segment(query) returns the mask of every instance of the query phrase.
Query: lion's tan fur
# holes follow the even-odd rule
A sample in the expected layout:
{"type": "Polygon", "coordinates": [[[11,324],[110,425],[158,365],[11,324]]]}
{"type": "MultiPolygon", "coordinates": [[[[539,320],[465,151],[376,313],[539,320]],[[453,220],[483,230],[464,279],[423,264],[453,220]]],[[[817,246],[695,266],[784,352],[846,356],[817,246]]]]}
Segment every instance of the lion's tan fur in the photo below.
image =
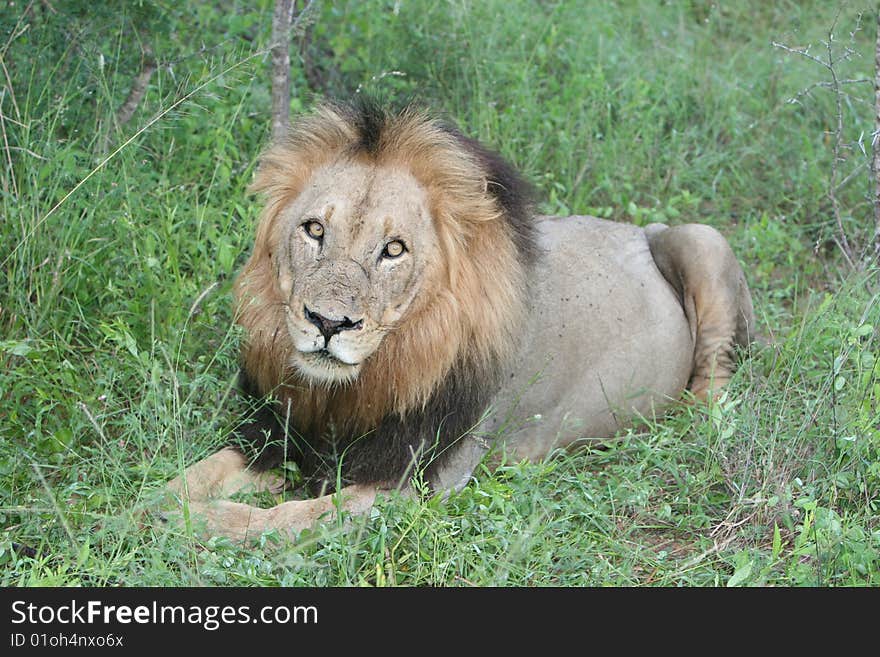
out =
{"type": "MultiPolygon", "coordinates": [[[[488,192],[482,168],[470,152],[426,114],[409,110],[393,118],[374,154],[351,154],[350,148],[357,135],[344,116],[327,106],[301,121],[285,140],[273,146],[263,157],[252,190],[265,195],[265,207],[258,225],[253,253],[237,280],[238,321],[249,336],[242,352],[243,363],[263,392],[273,392],[284,409],[292,398],[291,415],[304,428],[328,409],[344,409],[346,422],[366,430],[391,410],[401,414],[420,408],[442,382],[457,358],[465,357],[480,370],[490,362],[508,358],[513,351],[524,305],[526,277],[496,201],[488,192]],[[344,389],[310,385],[288,366],[291,348],[284,325],[283,298],[277,284],[277,252],[272,249],[280,241],[282,211],[300,193],[317,167],[350,158],[367,160],[374,166],[396,167],[409,171],[426,190],[444,264],[442,274],[422,283],[420,295],[403,320],[390,332],[355,382],[344,389]]],[[[340,189],[346,189],[346,180],[339,180],[340,189]]]]}

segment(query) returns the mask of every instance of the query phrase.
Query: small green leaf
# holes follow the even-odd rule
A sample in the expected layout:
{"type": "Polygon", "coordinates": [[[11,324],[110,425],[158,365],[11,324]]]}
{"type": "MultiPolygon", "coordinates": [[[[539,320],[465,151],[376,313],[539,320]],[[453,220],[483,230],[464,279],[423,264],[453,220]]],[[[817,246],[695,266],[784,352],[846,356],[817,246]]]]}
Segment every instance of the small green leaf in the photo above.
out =
{"type": "Polygon", "coordinates": [[[775,561],[780,556],[781,550],[781,533],[778,525],[774,522],[774,530],[772,546],[772,556],[775,561]]]}
{"type": "MultiPolygon", "coordinates": [[[[750,577],[754,561],[750,559],[749,560],[739,564],[735,569],[734,573],[728,581],[727,583],[727,587],[734,587],[739,586],[745,582],[750,577]]],[[[738,561],[742,561],[739,558],[738,561]]]]}
{"type": "Polygon", "coordinates": [[[0,350],[10,353],[13,355],[21,357],[25,357],[33,351],[33,349],[27,340],[21,341],[8,341],[0,342],[0,350]]]}

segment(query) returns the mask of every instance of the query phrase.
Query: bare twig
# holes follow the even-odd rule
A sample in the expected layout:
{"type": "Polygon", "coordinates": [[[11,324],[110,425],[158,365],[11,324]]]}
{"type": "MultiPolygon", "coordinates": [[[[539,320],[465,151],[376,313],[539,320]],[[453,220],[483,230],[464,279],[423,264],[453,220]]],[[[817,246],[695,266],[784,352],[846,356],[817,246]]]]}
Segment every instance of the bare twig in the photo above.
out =
{"type": "Polygon", "coordinates": [[[839,233],[837,242],[850,265],[854,265],[852,250],[849,244],[843,224],[839,200],[836,192],[839,180],[839,163],[841,159],[841,151],[843,144],[843,120],[842,97],[833,54],[833,45],[834,32],[840,12],[839,10],[829,31],[826,43],[827,67],[832,79],[831,88],[834,94],[836,113],[836,126],[834,137],[831,171],[828,195],[832,204],[832,209],[839,233]]]}
{"type": "MultiPolygon", "coordinates": [[[[21,127],[25,127],[23,123],[21,123],[21,113],[17,104],[11,78],[5,63],[4,57],[0,54],[0,68],[2,68],[7,85],[8,95],[11,101],[17,119],[16,123],[21,127]]],[[[11,120],[8,116],[7,120],[11,120]]]]}
{"type": "Polygon", "coordinates": [[[839,191],[846,187],[849,183],[863,173],[864,169],[871,163],[866,161],[858,164],[837,186],[835,191],[839,191]]]}
{"type": "Polygon", "coordinates": [[[15,39],[29,29],[30,25],[26,22],[23,26],[21,21],[24,21],[35,1],[31,0],[20,14],[15,25],[9,33],[9,36],[6,42],[0,50],[0,59],[4,56],[10,46],[15,39]]]}
{"type": "MultiPolygon", "coordinates": [[[[827,71],[831,79],[814,82],[788,101],[797,104],[817,88],[827,89],[833,94],[835,103],[834,126],[828,133],[832,140],[832,156],[830,176],[826,195],[831,204],[832,212],[836,226],[836,233],[832,238],[851,267],[856,268],[857,263],[844,226],[843,214],[838,193],[865,166],[858,166],[846,176],[841,175],[840,164],[846,161],[845,152],[851,149],[854,144],[844,142],[844,99],[848,102],[853,99],[843,89],[848,85],[871,82],[875,84],[875,93],[877,97],[877,123],[871,146],[876,145],[880,129],[880,82],[863,78],[839,78],[838,63],[849,60],[858,53],[850,46],[839,47],[835,42],[835,36],[841,12],[839,8],[823,44],[825,51],[823,57],[810,53],[811,46],[793,47],[773,41],[773,46],[788,53],[793,54],[819,65],[827,71]]],[[[875,222],[878,227],[875,241],[880,255],[880,200],[875,205],[875,222]]],[[[875,158],[871,168],[876,171],[880,163],[880,149],[873,148],[875,158]]],[[[861,30],[861,13],[857,19],[855,28],[850,34],[850,40],[854,41],[855,33],[861,30]]],[[[876,196],[880,196],[880,179],[876,179],[877,191],[876,196]]],[[[860,136],[858,144],[863,153],[864,149],[860,136]]],[[[878,41],[878,58],[880,58],[880,41],[878,41]]]]}
{"type": "MultiPolygon", "coordinates": [[[[389,71],[385,71],[378,75],[371,76],[370,82],[376,82],[381,80],[387,77],[406,77],[406,73],[402,71],[393,70],[389,71]]],[[[363,88],[363,84],[359,84],[354,93],[361,93],[363,88]]]]}
{"type": "MultiPolygon", "coordinates": [[[[2,55],[0,55],[0,67],[2,67],[7,84],[4,93],[0,93],[0,128],[9,171],[9,177],[12,187],[12,191],[14,198],[18,198],[19,194],[11,154],[11,147],[9,143],[6,128],[6,124],[7,120],[13,120],[6,116],[2,109],[2,103],[8,95],[16,116],[19,120],[21,116],[16,100],[9,73],[2,55]]],[[[3,191],[8,194],[9,191],[5,177],[3,180],[3,191]]],[[[21,124],[17,121],[12,121],[15,123],[21,124]]]]}
{"type": "MultiPolygon", "coordinates": [[[[800,103],[802,98],[808,95],[817,88],[833,88],[833,83],[828,81],[819,81],[812,84],[806,88],[798,92],[795,96],[788,100],[789,103],[796,104],[800,103]]],[[[873,84],[874,80],[866,78],[861,78],[859,79],[854,79],[838,80],[838,86],[842,86],[852,84],[865,83],[869,83],[873,84]]]]}
{"type": "Polygon", "coordinates": [[[116,125],[117,129],[123,126],[130,120],[146,93],[149,82],[157,66],[149,46],[145,44],[143,52],[143,61],[140,73],[135,78],[126,100],[118,110],[116,114],[116,125]]]}
{"type": "Polygon", "coordinates": [[[86,404],[82,402],[78,402],[78,404],[81,408],[100,437],[102,442],[107,443],[107,438],[104,433],[102,428],[86,404]]]}
{"type": "Polygon", "coordinates": [[[158,67],[149,45],[145,44],[143,50],[143,54],[141,70],[134,79],[126,99],[117,111],[113,118],[113,126],[104,132],[99,145],[99,152],[104,155],[109,148],[111,141],[111,132],[120,130],[132,117],[146,94],[149,82],[153,74],[158,67]]]}
{"type": "Polygon", "coordinates": [[[44,490],[61,524],[72,545],[76,545],[77,541],[66,518],[65,514],[53,492],[52,488],[46,479],[39,465],[29,457],[28,458],[32,467],[44,490]]]}
{"type": "Polygon", "coordinates": [[[827,66],[826,62],[819,58],[809,53],[810,46],[795,48],[790,47],[784,44],[773,41],[771,44],[775,47],[790,53],[793,54],[799,55],[824,67],[827,66]]]}
{"type": "Polygon", "coordinates": [[[710,555],[723,551],[736,539],[736,534],[732,533],[720,542],[716,539],[713,539],[713,546],[707,550],[685,562],[682,567],[685,570],[689,569],[697,565],[710,555]]]}

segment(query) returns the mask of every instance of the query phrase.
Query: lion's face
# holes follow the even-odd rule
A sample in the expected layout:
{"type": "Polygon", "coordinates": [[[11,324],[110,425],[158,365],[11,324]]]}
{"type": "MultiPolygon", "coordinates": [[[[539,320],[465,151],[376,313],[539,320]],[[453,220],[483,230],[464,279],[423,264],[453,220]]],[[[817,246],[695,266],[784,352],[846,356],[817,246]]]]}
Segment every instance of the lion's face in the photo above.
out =
{"type": "Polygon", "coordinates": [[[293,345],[291,364],[307,378],[325,385],[355,379],[365,361],[378,349],[384,337],[410,312],[425,281],[439,274],[439,246],[425,191],[411,174],[401,169],[344,159],[315,170],[297,198],[280,213],[280,228],[275,246],[278,287],[285,302],[286,325],[293,345]]]}
{"type": "Polygon", "coordinates": [[[516,350],[526,305],[528,271],[535,254],[527,184],[501,158],[415,106],[389,113],[367,102],[348,106],[327,103],[299,120],[263,154],[251,190],[261,194],[264,201],[252,252],[236,280],[237,322],[244,330],[240,364],[252,389],[288,401],[292,419],[300,428],[344,422],[353,432],[373,429],[387,417],[421,413],[432,403],[440,417],[489,389],[516,350]]]}

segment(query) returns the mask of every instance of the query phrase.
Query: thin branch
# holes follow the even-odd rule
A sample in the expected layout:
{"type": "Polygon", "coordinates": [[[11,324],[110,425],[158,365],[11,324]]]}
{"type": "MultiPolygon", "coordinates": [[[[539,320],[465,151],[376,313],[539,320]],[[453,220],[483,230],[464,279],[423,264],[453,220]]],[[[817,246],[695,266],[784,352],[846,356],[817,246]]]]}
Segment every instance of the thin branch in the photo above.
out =
{"type": "Polygon", "coordinates": [[[792,48],[783,44],[774,41],[770,43],[775,47],[790,53],[804,57],[811,61],[817,63],[826,68],[828,66],[826,62],[816,56],[810,55],[808,51],[811,46],[807,46],[802,48],[792,48]]]}
{"type": "Polygon", "coordinates": [[[99,152],[104,155],[110,147],[112,132],[120,130],[132,117],[146,94],[151,77],[158,67],[149,45],[145,44],[143,48],[143,56],[141,70],[134,79],[126,99],[116,112],[113,118],[113,125],[103,132],[99,145],[99,152]]]}
{"type": "Polygon", "coordinates": [[[135,78],[126,100],[118,110],[116,114],[116,125],[117,129],[125,125],[132,117],[146,93],[149,82],[153,74],[156,70],[157,66],[149,46],[145,44],[143,53],[144,53],[141,71],[135,78]]]}
{"type": "Polygon", "coordinates": [[[0,50],[0,59],[4,56],[15,39],[29,29],[30,25],[26,23],[22,26],[22,22],[28,14],[35,0],[30,0],[30,1],[21,13],[18,18],[15,25],[9,34],[9,37],[6,42],[0,50]],[[20,25],[21,29],[19,30],[20,25]]]}
{"type": "MultiPolygon", "coordinates": [[[[827,33],[827,39],[821,42],[825,49],[824,58],[809,53],[810,46],[794,48],[778,42],[771,42],[773,46],[791,54],[797,55],[817,64],[828,71],[831,79],[816,82],[803,89],[788,102],[793,103],[800,103],[802,98],[818,88],[828,89],[833,95],[835,105],[834,128],[827,133],[833,137],[831,167],[827,196],[831,203],[833,215],[837,230],[833,240],[843,254],[850,266],[856,267],[852,249],[845,230],[842,211],[838,193],[854,176],[859,167],[841,180],[840,163],[845,161],[844,152],[853,145],[844,142],[844,99],[849,103],[851,97],[843,91],[843,86],[867,82],[870,80],[857,78],[839,79],[837,66],[840,62],[849,60],[858,53],[850,46],[837,47],[835,43],[835,31],[840,20],[841,8],[839,8],[827,33]]],[[[861,28],[862,15],[859,14],[855,28],[850,34],[850,40],[854,41],[855,35],[861,28]]],[[[872,143],[876,143],[880,130],[879,122],[872,143]]],[[[859,147],[864,151],[860,136],[859,147]]]]}
{"type": "Polygon", "coordinates": [[[295,33],[299,32],[301,25],[305,19],[311,16],[312,11],[312,7],[316,4],[318,0],[308,0],[308,1],[292,23],[291,31],[295,33]]]}
{"type": "Polygon", "coordinates": [[[64,512],[55,496],[52,488],[46,479],[39,465],[32,459],[28,456],[31,465],[56,513],[59,520],[72,545],[77,545],[77,540],[67,520],[64,512]]]}
{"type": "Polygon", "coordinates": [[[212,292],[212,290],[218,286],[218,282],[215,281],[204,290],[202,292],[193,303],[188,314],[188,319],[194,317],[200,310],[202,301],[212,292]]]}
{"type": "MultiPolygon", "coordinates": [[[[8,120],[22,127],[25,127],[20,121],[16,121],[6,116],[2,110],[2,102],[8,95],[17,118],[21,120],[21,114],[16,101],[14,89],[11,80],[4,58],[0,55],[0,62],[7,84],[8,93],[4,93],[0,94],[0,130],[2,130],[2,137],[9,170],[9,176],[12,186],[12,190],[14,198],[18,199],[19,193],[11,153],[12,148],[9,143],[6,128],[6,121],[8,120]]],[[[3,192],[8,193],[8,189],[5,177],[3,183],[3,192]]]]}
{"type": "Polygon", "coordinates": [[[843,120],[842,93],[834,64],[832,44],[833,40],[833,30],[837,22],[837,15],[826,42],[828,62],[827,67],[832,78],[830,87],[834,93],[836,113],[836,128],[835,132],[828,195],[832,204],[832,209],[839,233],[839,245],[849,263],[853,264],[852,250],[849,244],[843,224],[839,200],[836,191],[838,185],[839,171],[839,165],[843,143],[843,135],[844,131],[843,120]]]}
{"type": "MultiPolygon", "coordinates": [[[[808,95],[817,88],[833,88],[833,83],[828,81],[820,81],[815,82],[799,92],[793,97],[786,102],[793,104],[800,103],[800,99],[805,96],[808,95]]],[[[858,79],[852,79],[838,80],[837,84],[840,86],[851,84],[866,83],[874,84],[874,80],[866,78],[860,78],[858,79]]]]}
{"type": "Polygon", "coordinates": [[[86,415],[92,425],[98,434],[103,444],[108,442],[106,435],[105,435],[101,426],[96,419],[86,404],[82,402],[78,402],[78,404],[86,415]]]}
{"type": "MultiPolygon", "coordinates": [[[[211,52],[219,50],[226,46],[229,42],[234,41],[237,37],[229,37],[212,46],[207,46],[203,43],[198,50],[184,54],[172,59],[162,60],[157,61],[157,68],[168,69],[170,70],[174,65],[192,58],[199,57],[211,52]]],[[[241,37],[249,41],[251,40],[246,37],[241,37]]]]}
{"type": "MultiPolygon", "coordinates": [[[[12,103],[17,119],[16,123],[21,127],[27,127],[21,122],[21,113],[17,104],[13,87],[10,75],[6,66],[4,58],[0,55],[0,66],[2,68],[7,84],[8,94],[12,103]]],[[[9,117],[7,117],[8,120],[13,120],[9,117]]]]}

